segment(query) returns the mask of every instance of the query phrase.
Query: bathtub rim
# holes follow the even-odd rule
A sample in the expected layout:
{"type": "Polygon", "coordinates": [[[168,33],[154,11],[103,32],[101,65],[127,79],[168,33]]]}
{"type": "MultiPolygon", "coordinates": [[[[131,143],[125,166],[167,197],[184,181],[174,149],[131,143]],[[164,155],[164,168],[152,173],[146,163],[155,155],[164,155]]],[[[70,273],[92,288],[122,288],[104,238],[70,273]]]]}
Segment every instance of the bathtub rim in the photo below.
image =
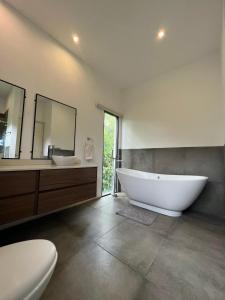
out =
{"type": "Polygon", "coordinates": [[[116,173],[118,174],[124,175],[135,178],[140,178],[138,179],[144,180],[167,181],[208,181],[208,177],[199,175],[189,175],[181,174],[183,175],[167,174],[157,173],[142,171],[133,169],[125,168],[116,168],[116,173]],[[139,174],[145,174],[149,175],[148,177],[140,176],[137,175],[139,174]],[[150,175],[152,175],[155,177],[150,177],[150,175]]]}

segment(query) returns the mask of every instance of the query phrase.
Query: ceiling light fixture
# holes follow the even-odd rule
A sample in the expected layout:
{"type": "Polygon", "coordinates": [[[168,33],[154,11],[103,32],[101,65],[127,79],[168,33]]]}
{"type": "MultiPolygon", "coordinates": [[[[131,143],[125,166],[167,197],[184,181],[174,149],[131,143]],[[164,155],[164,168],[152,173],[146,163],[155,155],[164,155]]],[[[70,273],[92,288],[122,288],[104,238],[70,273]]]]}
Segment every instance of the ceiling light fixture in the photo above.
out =
{"type": "Polygon", "coordinates": [[[157,34],[157,38],[158,40],[162,40],[165,36],[165,30],[164,29],[160,29],[157,34]]]}
{"type": "Polygon", "coordinates": [[[73,35],[73,39],[74,43],[79,44],[79,42],[80,40],[78,35],[73,35]]]}

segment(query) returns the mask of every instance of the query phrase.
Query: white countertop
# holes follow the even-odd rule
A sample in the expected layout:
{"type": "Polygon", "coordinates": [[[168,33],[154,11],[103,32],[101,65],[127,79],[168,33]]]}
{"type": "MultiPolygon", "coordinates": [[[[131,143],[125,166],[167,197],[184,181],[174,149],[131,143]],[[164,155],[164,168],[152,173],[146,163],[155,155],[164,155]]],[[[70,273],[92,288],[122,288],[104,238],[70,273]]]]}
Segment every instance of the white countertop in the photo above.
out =
{"type": "Polygon", "coordinates": [[[0,166],[0,172],[5,171],[19,171],[38,170],[49,170],[64,169],[83,168],[97,167],[97,165],[93,164],[85,164],[87,165],[81,164],[69,166],[57,166],[52,164],[38,165],[39,164],[34,165],[30,164],[32,165],[8,165],[10,166],[3,165],[5,166],[0,166]]]}

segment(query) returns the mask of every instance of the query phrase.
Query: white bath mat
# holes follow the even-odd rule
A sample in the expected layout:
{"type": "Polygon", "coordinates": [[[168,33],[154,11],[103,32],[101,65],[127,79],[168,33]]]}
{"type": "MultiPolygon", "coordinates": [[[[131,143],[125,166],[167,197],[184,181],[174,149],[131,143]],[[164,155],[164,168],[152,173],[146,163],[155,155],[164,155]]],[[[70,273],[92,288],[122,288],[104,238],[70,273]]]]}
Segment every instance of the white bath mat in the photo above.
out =
{"type": "Polygon", "coordinates": [[[137,207],[130,205],[122,209],[115,213],[135,221],[137,222],[148,226],[152,224],[155,220],[157,216],[157,214],[153,212],[151,212],[142,208],[137,207]]]}

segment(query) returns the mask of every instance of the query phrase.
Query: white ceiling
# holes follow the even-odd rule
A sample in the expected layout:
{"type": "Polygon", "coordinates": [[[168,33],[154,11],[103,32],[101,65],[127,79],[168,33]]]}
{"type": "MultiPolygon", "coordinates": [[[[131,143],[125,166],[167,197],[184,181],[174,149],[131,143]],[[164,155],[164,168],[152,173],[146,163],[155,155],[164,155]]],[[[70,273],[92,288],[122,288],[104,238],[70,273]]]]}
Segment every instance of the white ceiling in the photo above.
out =
{"type": "Polygon", "coordinates": [[[71,51],[78,55],[117,84],[122,89],[139,83],[169,70],[191,62],[208,53],[220,47],[222,24],[222,0],[37,0],[6,0],[71,51]],[[156,40],[156,33],[160,27],[165,27],[167,34],[166,39],[160,42],[156,40]],[[80,37],[80,47],[76,46],[72,40],[72,33],[77,33],[80,37]]]}

